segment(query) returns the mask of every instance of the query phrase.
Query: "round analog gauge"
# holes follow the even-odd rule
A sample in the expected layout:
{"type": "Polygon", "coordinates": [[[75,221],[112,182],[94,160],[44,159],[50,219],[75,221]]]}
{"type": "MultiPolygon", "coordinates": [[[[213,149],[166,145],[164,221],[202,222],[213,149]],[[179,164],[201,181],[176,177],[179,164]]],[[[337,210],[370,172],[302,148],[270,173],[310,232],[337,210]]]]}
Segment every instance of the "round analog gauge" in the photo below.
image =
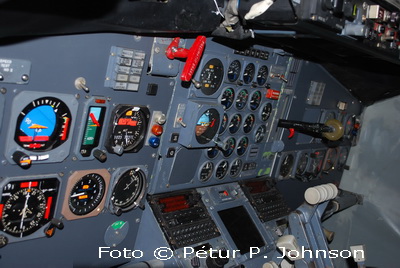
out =
{"type": "Polygon", "coordinates": [[[5,203],[3,209],[2,218],[1,220],[4,227],[4,231],[14,236],[24,236],[32,233],[41,227],[40,223],[45,215],[46,209],[46,198],[42,191],[36,188],[28,188],[21,189],[13,194],[5,203]]]}
{"type": "Polygon", "coordinates": [[[266,82],[268,77],[268,67],[264,65],[259,68],[257,76],[257,83],[259,86],[263,86],[266,82]]]}
{"type": "Polygon", "coordinates": [[[225,131],[228,125],[228,123],[229,119],[227,114],[225,112],[223,116],[223,117],[219,131],[219,134],[223,134],[225,131]]]}
{"type": "Polygon", "coordinates": [[[248,115],[244,121],[243,127],[243,131],[246,133],[249,133],[253,128],[255,121],[255,116],[253,114],[249,114],[251,115],[248,115]]]}
{"type": "Polygon", "coordinates": [[[328,172],[333,169],[337,159],[338,155],[337,149],[333,148],[332,148],[327,151],[327,153],[326,160],[324,164],[323,170],[324,172],[328,172]]]}
{"type": "Polygon", "coordinates": [[[101,202],[103,198],[105,191],[105,182],[103,177],[96,173],[91,173],[84,176],[78,180],[72,188],[69,199],[69,207],[72,213],[76,215],[85,215],[89,213],[95,209],[101,202]]]}
{"type": "Polygon", "coordinates": [[[235,98],[235,94],[233,89],[231,88],[226,88],[222,94],[220,103],[222,104],[225,110],[229,109],[232,105],[234,102],[235,98]]]}
{"type": "Polygon", "coordinates": [[[340,151],[339,157],[338,158],[338,162],[337,160],[338,164],[337,165],[339,169],[343,169],[344,165],[345,166],[347,159],[349,150],[345,147],[343,147],[340,151]]]}
{"type": "Polygon", "coordinates": [[[281,163],[280,170],[279,172],[280,176],[285,177],[289,176],[293,168],[294,160],[294,156],[291,154],[287,154],[283,159],[283,160],[281,163]]]}
{"type": "Polygon", "coordinates": [[[252,95],[250,99],[250,109],[253,111],[257,109],[258,109],[258,106],[259,108],[261,102],[262,96],[260,91],[255,91],[252,95]]]}
{"type": "Polygon", "coordinates": [[[222,151],[222,152],[225,157],[229,157],[234,151],[235,150],[236,140],[232,137],[228,138],[225,142],[226,146],[227,149],[222,151]]]}
{"type": "Polygon", "coordinates": [[[302,153],[299,159],[299,161],[297,165],[296,174],[298,176],[304,175],[305,172],[309,161],[309,157],[307,153],[302,153]]]}
{"type": "Polygon", "coordinates": [[[214,168],[214,164],[211,162],[207,162],[203,164],[200,170],[199,179],[201,182],[205,182],[209,180],[211,177],[213,173],[214,168]]]}
{"type": "Polygon", "coordinates": [[[208,158],[213,159],[218,155],[219,151],[220,150],[216,147],[210,147],[212,148],[208,148],[206,149],[207,155],[208,158]]]}
{"type": "Polygon", "coordinates": [[[268,103],[264,105],[261,111],[261,116],[260,116],[262,121],[266,122],[269,118],[271,114],[272,110],[272,106],[271,103],[268,103]]]}
{"type": "Polygon", "coordinates": [[[241,70],[241,64],[239,60],[235,60],[231,62],[228,68],[227,76],[229,81],[232,82],[234,82],[239,78],[241,70]]]}
{"type": "Polygon", "coordinates": [[[346,136],[349,138],[352,136],[352,132],[355,124],[355,117],[354,115],[349,117],[348,117],[344,127],[345,127],[344,134],[346,136]]]}
{"type": "Polygon", "coordinates": [[[110,136],[110,143],[111,143],[108,147],[109,151],[119,154],[130,151],[137,152],[143,145],[148,123],[148,112],[147,108],[145,108],[134,106],[122,106],[116,109],[110,136]]]}
{"type": "Polygon", "coordinates": [[[240,174],[243,164],[242,160],[241,159],[237,159],[233,161],[231,165],[230,172],[230,176],[232,177],[236,177],[240,174]]]}
{"type": "Polygon", "coordinates": [[[201,73],[200,75],[201,91],[206,95],[211,95],[215,93],[219,88],[221,84],[222,80],[224,76],[224,70],[222,62],[218,59],[217,58],[213,58],[207,62],[203,68],[201,73]]]}
{"type": "Polygon", "coordinates": [[[196,125],[195,134],[197,142],[201,144],[205,144],[211,141],[217,133],[219,129],[220,117],[219,112],[215,109],[212,108],[207,110],[200,116],[196,125]]]}
{"type": "Polygon", "coordinates": [[[229,123],[229,132],[232,134],[236,133],[239,129],[241,124],[242,118],[240,114],[235,114],[232,118],[229,123]]]}
{"type": "Polygon", "coordinates": [[[246,151],[249,145],[249,139],[246,137],[242,137],[239,141],[237,148],[237,154],[240,156],[242,156],[246,151]]]}
{"type": "Polygon", "coordinates": [[[255,65],[252,63],[250,63],[245,67],[243,75],[243,80],[245,84],[247,84],[251,83],[254,77],[255,73],[255,65]]]}
{"type": "Polygon", "coordinates": [[[227,161],[223,160],[225,161],[220,162],[217,167],[216,170],[216,175],[215,175],[217,179],[222,180],[226,175],[227,174],[229,165],[227,161]]]}
{"type": "Polygon", "coordinates": [[[255,134],[255,143],[259,143],[262,142],[265,136],[267,129],[265,125],[260,125],[262,126],[259,126],[255,134]]]}
{"type": "Polygon", "coordinates": [[[320,173],[322,169],[325,152],[323,151],[317,151],[313,153],[313,154],[310,166],[311,175],[316,176],[320,173]]]}
{"type": "Polygon", "coordinates": [[[119,178],[117,182],[114,187],[111,198],[111,201],[113,205],[122,209],[129,209],[133,207],[138,199],[143,193],[145,182],[145,176],[139,168],[135,168],[127,171],[122,174],[119,178]]]}
{"type": "Polygon", "coordinates": [[[246,105],[249,95],[247,90],[246,89],[242,89],[238,94],[237,98],[236,99],[236,107],[238,110],[242,110],[246,105]]]}
{"type": "Polygon", "coordinates": [[[71,115],[70,111],[65,103],[58,99],[53,97],[43,97],[33,101],[24,108],[20,113],[17,119],[15,134],[14,138],[17,144],[27,150],[34,151],[46,151],[57,148],[67,140],[71,123],[71,115]]]}

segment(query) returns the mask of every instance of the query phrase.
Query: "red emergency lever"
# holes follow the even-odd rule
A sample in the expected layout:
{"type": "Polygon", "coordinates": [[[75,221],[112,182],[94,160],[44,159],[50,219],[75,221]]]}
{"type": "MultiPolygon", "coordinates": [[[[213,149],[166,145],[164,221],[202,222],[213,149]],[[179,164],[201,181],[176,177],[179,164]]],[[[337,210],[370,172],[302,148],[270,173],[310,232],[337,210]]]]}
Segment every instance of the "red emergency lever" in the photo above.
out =
{"type": "Polygon", "coordinates": [[[180,37],[175,37],[166,50],[166,54],[167,58],[171,60],[175,58],[187,58],[186,63],[183,69],[181,77],[181,81],[190,81],[199,63],[205,47],[206,41],[206,36],[198,36],[190,49],[183,48],[179,48],[180,37]]]}

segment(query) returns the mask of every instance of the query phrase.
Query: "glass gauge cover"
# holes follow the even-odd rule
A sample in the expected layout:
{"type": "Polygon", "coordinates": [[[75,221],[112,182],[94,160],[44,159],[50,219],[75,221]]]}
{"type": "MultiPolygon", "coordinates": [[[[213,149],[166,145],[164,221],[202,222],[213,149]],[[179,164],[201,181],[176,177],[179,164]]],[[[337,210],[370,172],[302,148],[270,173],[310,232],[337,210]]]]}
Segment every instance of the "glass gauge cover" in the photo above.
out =
{"type": "Polygon", "coordinates": [[[219,131],[220,117],[219,112],[215,109],[212,108],[207,110],[201,115],[196,124],[195,132],[196,140],[201,144],[205,144],[211,141],[217,133],[219,131]]]}
{"type": "Polygon", "coordinates": [[[228,157],[234,152],[236,144],[236,140],[232,137],[228,138],[225,142],[226,146],[227,149],[222,151],[223,155],[226,157],[228,157]]]}
{"type": "Polygon", "coordinates": [[[251,115],[248,115],[244,121],[243,127],[243,131],[246,133],[252,132],[251,131],[253,128],[255,121],[255,116],[253,114],[249,114],[251,115]]]}
{"type": "Polygon", "coordinates": [[[219,134],[223,134],[227,128],[228,126],[229,119],[227,114],[225,113],[224,112],[223,118],[221,122],[221,125],[219,130],[219,134]]]}
{"type": "Polygon", "coordinates": [[[206,149],[207,155],[208,158],[213,159],[218,155],[219,151],[218,147],[210,147],[212,148],[208,148],[206,149]]]}
{"type": "Polygon", "coordinates": [[[289,176],[293,168],[294,162],[294,156],[291,154],[287,154],[283,159],[281,163],[280,168],[279,175],[285,178],[289,176]]]}
{"type": "Polygon", "coordinates": [[[271,103],[268,103],[264,105],[261,111],[261,116],[260,116],[262,121],[266,122],[269,118],[271,114],[272,110],[272,106],[271,103]]]}
{"type": "Polygon", "coordinates": [[[259,86],[263,86],[267,81],[268,75],[269,74],[268,67],[264,65],[259,68],[257,76],[257,83],[259,86]]]}
{"type": "Polygon", "coordinates": [[[346,136],[349,138],[352,136],[352,132],[354,128],[355,122],[355,116],[351,116],[349,117],[348,117],[346,122],[344,126],[345,127],[344,134],[346,136]]]}
{"type": "Polygon", "coordinates": [[[98,146],[103,125],[104,118],[106,110],[106,107],[90,106],[86,120],[84,133],[81,144],[80,149],[80,154],[85,157],[90,156],[93,149],[98,146]]]}
{"type": "Polygon", "coordinates": [[[69,198],[69,207],[72,213],[76,215],[85,215],[89,213],[95,209],[101,202],[104,196],[105,190],[105,182],[102,176],[95,173],[91,173],[84,176],[78,180],[72,188],[69,198]]]}
{"type": "Polygon", "coordinates": [[[242,156],[246,151],[249,145],[249,139],[246,137],[242,137],[239,141],[237,148],[237,154],[240,156],[242,156]]]}
{"type": "Polygon", "coordinates": [[[299,161],[297,165],[296,172],[296,176],[303,176],[306,171],[309,160],[309,155],[306,153],[302,153],[299,159],[299,161]]]}
{"type": "Polygon", "coordinates": [[[242,89],[238,94],[236,100],[236,107],[238,110],[242,110],[246,105],[249,95],[247,90],[246,89],[242,89]]]}
{"type": "Polygon", "coordinates": [[[135,204],[143,193],[145,184],[145,176],[143,172],[138,168],[134,168],[125,172],[119,177],[117,182],[114,187],[111,198],[111,201],[113,205],[120,208],[124,210],[133,208],[135,204]]]}
{"type": "Polygon", "coordinates": [[[260,105],[262,97],[261,92],[259,91],[255,91],[252,95],[250,101],[250,108],[252,111],[257,110],[260,105]]]}
{"type": "Polygon", "coordinates": [[[229,109],[232,105],[234,102],[235,98],[235,94],[233,89],[231,88],[226,88],[222,94],[220,103],[222,104],[225,110],[229,109]]]}
{"type": "Polygon", "coordinates": [[[231,177],[236,177],[240,174],[243,164],[243,163],[241,159],[237,159],[232,162],[231,167],[229,172],[231,177]]]}
{"type": "Polygon", "coordinates": [[[265,125],[260,125],[262,126],[259,126],[255,133],[255,143],[259,143],[262,142],[265,136],[267,129],[265,125]]]}
{"type": "Polygon", "coordinates": [[[255,74],[255,65],[252,63],[250,63],[245,67],[243,75],[243,80],[245,84],[248,84],[252,82],[255,74]]]}
{"type": "Polygon", "coordinates": [[[207,95],[211,95],[215,93],[219,88],[221,84],[222,80],[224,76],[224,70],[222,62],[218,59],[217,58],[213,58],[206,63],[201,72],[200,76],[201,90],[203,94],[207,95]]]}
{"type": "Polygon", "coordinates": [[[239,60],[235,60],[231,62],[228,68],[227,76],[229,81],[230,82],[234,82],[239,78],[241,70],[241,64],[239,60]]]}
{"type": "Polygon", "coordinates": [[[339,154],[337,162],[337,168],[340,170],[342,170],[344,167],[346,163],[349,151],[346,147],[342,147],[339,154]]]}
{"type": "Polygon", "coordinates": [[[236,133],[239,129],[241,124],[242,118],[240,114],[235,114],[232,118],[229,123],[229,132],[232,134],[236,133]]]}
{"type": "Polygon", "coordinates": [[[311,177],[310,179],[315,179],[317,175],[318,176],[322,169],[325,155],[325,151],[315,151],[311,156],[311,160],[309,168],[310,173],[311,177]]]}
{"type": "Polygon", "coordinates": [[[205,182],[209,180],[211,177],[213,173],[214,168],[214,164],[211,162],[207,162],[202,165],[202,166],[199,173],[199,179],[201,182],[205,182]]]}
{"type": "Polygon", "coordinates": [[[54,97],[43,97],[33,101],[24,108],[20,113],[17,119],[15,134],[14,138],[17,144],[23,148],[30,151],[46,151],[54,149],[61,145],[67,140],[72,120],[70,110],[64,102],[54,97]]]}
{"type": "Polygon", "coordinates": [[[216,169],[216,173],[215,175],[218,180],[222,180],[226,175],[227,174],[229,165],[227,161],[226,162],[225,160],[218,164],[218,165],[216,169]]]}
{"type": "Polygon", "coordinates": [[[331,149],[328,149],[326,159],[324,164],[323,169],[324,172],[328,172],[333,169],[334,169],[334,167],[338,157],[338,153],[337,149],[333,148],[329,148],[331,149]]]}

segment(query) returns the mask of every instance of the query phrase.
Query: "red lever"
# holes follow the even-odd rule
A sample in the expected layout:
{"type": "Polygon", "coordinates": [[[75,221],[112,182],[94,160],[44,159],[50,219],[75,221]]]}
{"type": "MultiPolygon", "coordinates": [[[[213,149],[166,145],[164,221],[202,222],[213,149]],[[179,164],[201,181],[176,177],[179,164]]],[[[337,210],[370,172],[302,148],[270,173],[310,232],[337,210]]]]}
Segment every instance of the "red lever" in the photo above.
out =
{"type": "Polygon", "coordinates": [[[294,128],[289,128],[289,131],[290,133],[288,137],[290,139],[294,136],[295,132],[294,128]]]}
{"type": "Polygon", "coordinates": [[[190,81],[199,63],[205,47],[206,41],[206,36],[198,36],[190,49],[182,48],[178,48],[180,39],[179,37],[174,38],[173,40],[166,50],[166,54],[167,58],[171,60],[175,58],[187,58],[186,63],[183,69],[181,77],[181,81],[190,81]]]}

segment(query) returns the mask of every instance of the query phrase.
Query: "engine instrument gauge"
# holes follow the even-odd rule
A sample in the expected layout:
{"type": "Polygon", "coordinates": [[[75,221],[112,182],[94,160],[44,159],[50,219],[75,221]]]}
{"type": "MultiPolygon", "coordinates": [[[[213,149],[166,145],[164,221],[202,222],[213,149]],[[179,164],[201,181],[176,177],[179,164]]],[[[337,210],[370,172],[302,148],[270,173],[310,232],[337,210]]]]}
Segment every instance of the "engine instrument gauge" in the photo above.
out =
{"type": "Polygon", "coordinates": [[[265,136],[267,129],[265,125],[261,125],[261,127],[260,125],[255,133],[255,143],[258,143],[262,142],[265,136]]]}
{"type": "Polygon", "coordinates": [[[69,130],[71,123],[72,117],[69,109],[65,103],[57,98],[51,97],[42,97],[33,101],[24,108],[20,113],[17,119],[15,134],[14,138],[17,144],[29,151],[48,151],[56,148],[65,142],[68,138],[69,130]]]}
{"type": "Polygon", "coordinates": [[[325,155],[325,151],[321,151],[315,151],[311,156],[311,161],[309,167],[310,178],[311,180],[317,178],[321,171],[323,166],[323,163],[325,155]]]}
{"type": "Polygon", "coordinates": [[[347,159],[349,151],[346,147],[342,147],[340,150],[340,151],[337,162],[337,169],[342,170],[345,166],[347,159]]]}
{"type": "Polygon", "coordinates": [[[118,179],[116,183],[112,192],[111,199],[112,204],[116,207],[121,208],[122,211],[126,211],[131,209],[138,205],[138,200],[139,202],[142,196],[143,198],[146,181],[145,183],[145,174],[138,168],[133,168],[124,172],[118,179]]]}
{"type": "Polygon", "coordinates": [[[104,196],[105,190],[105,182],[104,178],[100,175],[96,173],[91,173],[84,176],[77,181],[70,192],[69,199],[69,207],[72,213],[76,215],[85,215],[93,211],[99,205],[102,200],[104,196]]]}
{"type": "Polygon", "coordinates": [[[268,67],[265,65],[264,65],[259,68],[257,76],[257,83],[259,86],[263,86],[266,82],[268,77],[268,72],[269,74],[268,67]]]}
{"type": "Polygon", "coordinates": [[[231,107],[234,102],[235,96],[234,90],[231,88],[226,88],[222,94],[220,102],[223,106],[225,110],[227,110],[231,107]]]}
{"type": "Polygon", "coordinates": [[[237,148],[237,154],[240,156],[242,156],[246,151],[249,145],[249,141],[248,137],[242,137],[239,141],[237,148]]]}
{"type": "Polygon", "coordinates": [[[112,118],[111,127],[109,133],[109,141],[106,145],[107,150],[111,153],[115,153],[119,155],[123,154],[125,152],[138,152],[142,147],[144,143],[144,138],[147,131],[149,115],[149,110],[145,107],[136,106],[128,105],[120,105],[113,111],[114,117],[112,118]]]}
{"type": "Polygon", "coordinates": [[[255,65],[252,63],[250,63],[245,67],[243,75],[243,80],[245,84],[247,84],[251,83],[254,77],[255,73],[255,65]]]}
{"type": "Polygon", "coordinates": [[[208,181],[211,177],[213,173],[214,168],[214,164],[211,162],[207,162],[203,164],[200,170],[199,176],[199,180],[202,182],[204,182],[208,181]]]}
{"type": "Polygon", "coordinates": [[[250,99],[250,108],[252,111],[257,110],[260,105],[262,97],[262,96],[260,91],[255,91],[252,95],[250,99]]]}
{"type": "Polygon", "coordinates": [[[239,60],[235,60],[231,62],[228,68],[227,76],[229,81],[230,82],[234,82],[239,78],[241,70],[241,64],[239,60]]]}
{"type": "Polygon", "coordinates": [[[0,223],[0,229],[9,234],[16,237],[23,237],[31,234],[38,230],[52,219],[54,213],[59,184],[58,178],[49,178],[48,179],[44,179],[24,181],[12,181],[5,185],[1,196],[0,211],[1,222],[0,223]]]}
{"type": "Polygon", "coordinates": [[[261,116],[260,116],[262,121],[266,122],[269,118],[271,114],[272,110],[272,106],[271,103],[268,103],[264,105],[261,111],[261,116]]]}
{"type": "Polygon", "coordinates": [[[84,133],[81,144],[80,149],[80,154],[84,157],[90,156],[93,149],[98,146],[101,133],[106,110],[106,107],[98,106],[90,106],[87,115],[84,133]]]}
{"type": "Polygon", "coordinates": [[[216,173],[215,175],[218,180],[223,180],[226,175],[227,174],[229,165],[227,161],[225,160],[221,162],[220,162],[217,167],[216,169],[216,173]]]}
{"type": "Polygon", "coordinates": [[[227,149],[222,151],[223,155],[226,157],[228,157],[234,152],[236,144],[236,140],[232,137],[231,137],[226,140],[225,141],[226,147],[227,149]]]}
{"type": "Polygon", "coordinates": [[[306,153],[302,153],[299,159],[296,170],[296,176],[300,177],[301,178],[302,174],[303,176],[307,168],[307,166],[309,162],[309,155],[306,153]]]}
{"type": "Polygon", "coordinates": [[[216,109],[210,108],[212,109],[208,109],[201,115],[196,124],[195,134],[197,142],[201,144],[205,144],[211,141],[217,133],[219,129],[220,120],[220,116],[218,111],[216,109]]]}
{"type": "Polygon", "coordinates": [[[212,148],[208,148],[206,149],[207,155],[208,158],[213,159],[218,155],[219,151],[220,150],[216,147],[210,147],[212,148]]]}
{"type": "Polygon", "coordinates": [[[223,134],[227,128],[229,119],[227,114],[225,113],[224,113],[222,121],[221,120],[221,125],[219,130],[219,134],[223,134]]]}
{"type": "Polygon", "coordinates": [[[253,114],[249,114],[245,119],[244,121],[243,128],[244,133],[249,133],[253,128],[255,121],[255,116],[253,114]]]}
{"type": "Polygon", "coordinates": [[[236,177],[240,174],[243,164],[242,160],[240,159],[236,159],[232,162],[231,167],[229,172],[231,177],[236,177]]]}
{"type": "Polygon", "coordinates": [[[336,162],[338,158],[338,150],[335,148],[329,148],[326,154],[325,161],[323,166],[323,170],[324,172],[328,172],[333,169],[334,169],[336,162]]]}
{"type": "Polygon", "coordinates": [[[222,80],[224,76],[224,70],[222,62],[218,59],[217,58],[213,58],[207,62],[203,68],[201,73],[200,75],[201,91],[206,95],[211,95],[215,93],[219,88],[221,84],[222,80]]]}
{"type": "Polygon", "coordinates": [[[293,168],[294,162],[294,156],[291,154],[287,154],[283,159],[280,166],[279,175],[285,178],[289,176],[293,168]]]}
{"type": "Polygon", "coordinates": [[[229,132],[232,134],[236,133],[239,129],[241,124],[242,118],[240,114],[235,114],[232,118],[229,123],[229,132]]]}
{"type": "Polygon", "coordinates": [[[248,98],[249,95],[247,90],[246,89],[242,89],[238,94],[238,95],[236,99],[236,107],[238,110],[242,110],[246,105],[248,98]]]}

